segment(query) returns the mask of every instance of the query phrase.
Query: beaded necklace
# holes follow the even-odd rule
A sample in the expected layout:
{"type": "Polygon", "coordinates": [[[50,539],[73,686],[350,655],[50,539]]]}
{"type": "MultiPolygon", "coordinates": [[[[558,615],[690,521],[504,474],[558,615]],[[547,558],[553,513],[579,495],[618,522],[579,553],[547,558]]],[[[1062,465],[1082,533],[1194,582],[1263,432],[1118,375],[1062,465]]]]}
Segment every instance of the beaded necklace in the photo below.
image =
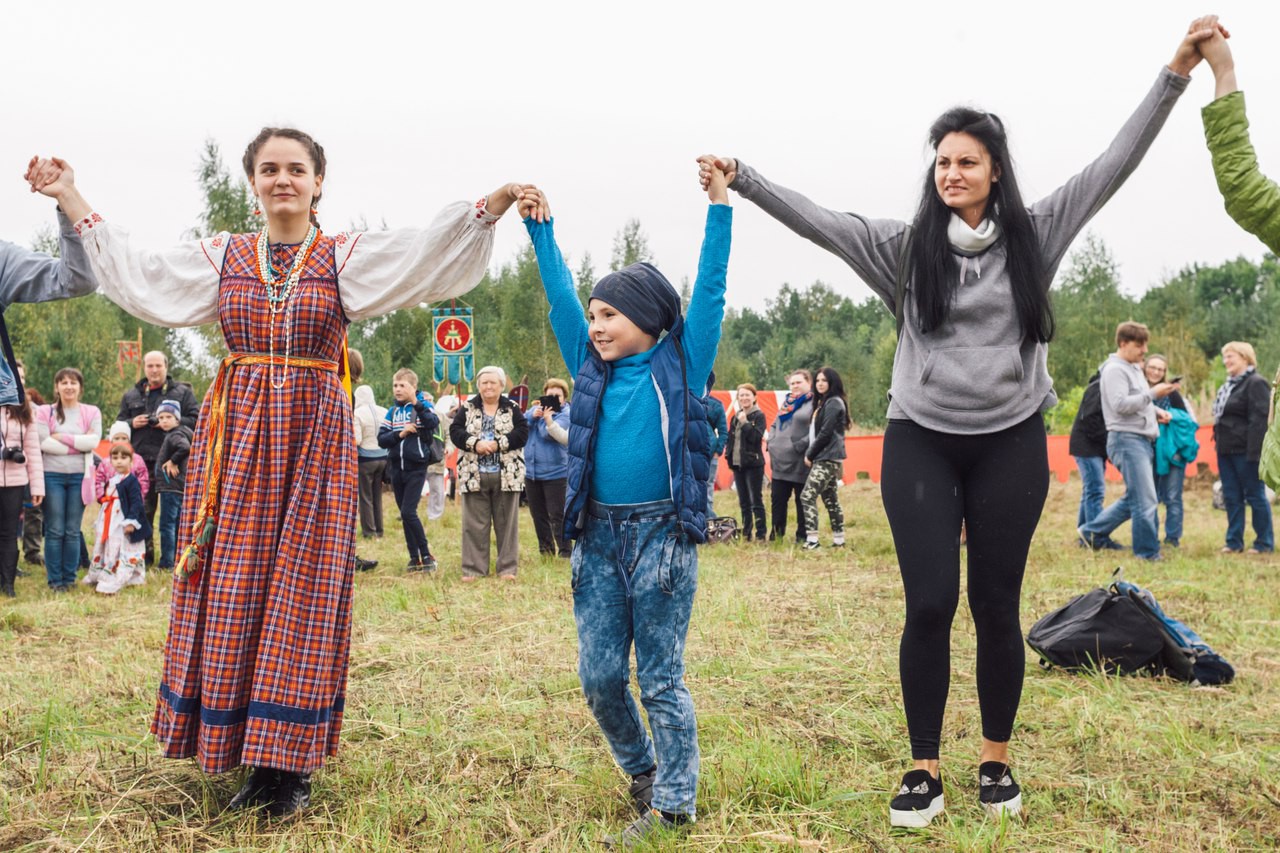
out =
{"type": "Polygon", "coordinates": [[[291,296],[298,283],[311,251],[320,235],[319,229],[313,224],[298,249],[288,272],[283,280],[277,280],[270,255],[267,228],[263,229],[258,236],[256,246],[258,277],[265,287],[270,317],[269,326],[269,382],[273,390],[282,390],[287,382],[290,369],[289,360],[291,353],[291,296]],[[282,312],[285,338],[284,364],[278,373],[275,362],[275,317],[282,312]]]}

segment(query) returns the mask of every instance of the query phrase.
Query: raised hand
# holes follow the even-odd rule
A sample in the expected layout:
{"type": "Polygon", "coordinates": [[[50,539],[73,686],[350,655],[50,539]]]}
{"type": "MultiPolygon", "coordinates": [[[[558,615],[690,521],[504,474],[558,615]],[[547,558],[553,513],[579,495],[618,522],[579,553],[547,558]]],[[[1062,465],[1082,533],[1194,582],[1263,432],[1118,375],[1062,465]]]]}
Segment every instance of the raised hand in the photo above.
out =
{"type": "Polygon", "coordinates": [[[719,160],[713,155],[704,155],[698,158],[700,178],[712,204],[728,204],[728,180],[724,169],[719,160]]]}
{"type": "Polygon", "coordinates": [[[1218,26],[1218,15],[1206,15],[1193,20],[1175,52],[1175,56],[1168,66],[1173,72],[1186,77],[1202,58],[1199,45],[1219,32],[1226,33],[1218,26]]]}
{"type": "Polygon", "coordinates": [[[75,188],[74,171],[67,162],[58,158],[47,158],[33,157],[29,163],[24,178],[28,183],[32,192],[37,192],[57,200],[59,206],[69,219],[76,221],[91,214],[92,209],[75,188]]]}
{"type": "Polygon", "coordinates": [[[733,182],[736,177],[737,167],[736,160],[732,158],[718,157],[714,155],[704,155],[698,158],[699,166],[699,179],[703,190],[709,192],[711,187],[712,171],[717,169],[723,172],[726,185],[733,182]]]}
{"type": "Polygon", "coordinates": [[[39,192],[47,196],[57,198],[66,190],[74,186],[74,172],[66,162],[57,158],[42,158],[33,156],[29,162],[24,178],[29,184],[31,192],[39,192]]]}
{"type": "Polygon", "coordinates": [[[532,218],[537,222],[541,223],[549,221],[551,217],[548,203],[544,193],[534,185],[529,184],[522,187],[518,197],[517,204],[518,213],[521,219],[532,218]]]}

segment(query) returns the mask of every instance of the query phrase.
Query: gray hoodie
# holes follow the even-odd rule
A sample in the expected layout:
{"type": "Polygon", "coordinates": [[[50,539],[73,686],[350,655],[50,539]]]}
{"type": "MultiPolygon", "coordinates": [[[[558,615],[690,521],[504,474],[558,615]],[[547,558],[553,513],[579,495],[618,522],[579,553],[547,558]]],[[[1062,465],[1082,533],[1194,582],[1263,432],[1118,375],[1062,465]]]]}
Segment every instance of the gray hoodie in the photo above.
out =
{"type": "Polygon", "coordinates": [[[1113,352],[1100,367],[1100,396],[1102,412],[1108,432],[1123,432],[1139,434],[1154,442],[1158,435],[1158,426],[1156,418],[1156,407],[1141,364],[1129,362],[1113,352]]]}
{"type": "MultiPolygon", "coordinates": [[[[888,418],[909,419],[923,427],[949,433],[978,434],[1001,431],[1058,402],[1046,367],[1047,345],[1025,340],[1011,294],[1003,241],[999,240],[978,256],[952,251],[952,263],[966,273],[945,324],[926,335],[918,329],[910,283],[893,369],[888,418]]],[[[1060,188],[1028,207],[1048,276],[1053,276],[1073,239],[1138,165],[1189,80],[1163,68],[1150,91],[1104,153],[1060,188]]],[[[898,258],[908,224],[897,220],[875,219],[823,208],[798,193],[773,184],[740,161],[732,188],[796,232],[844,259],[893,312],[898,258]]]]}

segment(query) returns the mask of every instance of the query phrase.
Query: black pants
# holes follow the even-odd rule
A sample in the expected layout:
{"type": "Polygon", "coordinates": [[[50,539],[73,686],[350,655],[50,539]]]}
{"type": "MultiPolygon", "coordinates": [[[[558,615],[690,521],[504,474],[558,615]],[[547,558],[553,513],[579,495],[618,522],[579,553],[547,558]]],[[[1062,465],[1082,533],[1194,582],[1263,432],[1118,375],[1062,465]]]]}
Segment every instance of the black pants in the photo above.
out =
{"type": "Polygon", "coordinates": [[[428,540],[417,510],[426,480],[426,468],[402,470],[397,463],[388,463],[393,490],[403,526],[411,564],[422,563],[429,555],[428,540]]]}
{"type": "Polygon", "coordinates": [[[149,490],[144,499],[144,510],[148,523],[148,527],[152,532],[146,540],[144,557],[145,565],[149,567],[155,564],[155,534],[158,529],[155,523],[159,500],[159,493],[155,481],[156,459],[144,458],[148,473],[153,479],[149,490]]]}
{"type": "Polygon", "coordinates": [[[804,541],[807,529],[800,499],[805,483],[782,480],[775,478],[771,480],[771,538],[782,539],[786,533],[789,504],[793,495],[796,508],[797,524],[796,541],[804,541]]]}
{"type": "Polygon", "coordinates": [[[25,486],[0,487],[0,588],[11,588],[15,582],[18,563],[18,524],[22,509],[25,486]]]}
{"type": "Polygon", "coordinates": [[[898,557],[906,601],[906,619],[900,646],[900,675],[913,759],[937,759],[950,675],[950,628],[959,599],[960,531],[962,520],[967,530],[968,598],[977,636],[977,685],[983,737],[996,742],[1009,741],[1021,694],[1025,658],[1019,615],[1020,592],[1029,548],[1048,490],[1046,434],[1040,414],[1007,429],[986,435],[959,435],[936,432],[906,421],[891,421],[885,433],[881,490],[898,557]]]}
{"type": "Polygon", "coordinates": [[[766,535],[765,516],[763,500],[763,466],[759,467],[745,467],[733,469],[742,519],[743,538],[749,541],[752,537],[752,522],[754,518],[756,538],[763,540],[766,535]]]}
{"type": "Polygon", "coordinates": [[[547,555],[569,557],[572,547],[564,538],[564,515],[567,487],[567,478],[545,480],[525,480],[525,486],[529,508],[538,540],[540,553],[547,555]]]}

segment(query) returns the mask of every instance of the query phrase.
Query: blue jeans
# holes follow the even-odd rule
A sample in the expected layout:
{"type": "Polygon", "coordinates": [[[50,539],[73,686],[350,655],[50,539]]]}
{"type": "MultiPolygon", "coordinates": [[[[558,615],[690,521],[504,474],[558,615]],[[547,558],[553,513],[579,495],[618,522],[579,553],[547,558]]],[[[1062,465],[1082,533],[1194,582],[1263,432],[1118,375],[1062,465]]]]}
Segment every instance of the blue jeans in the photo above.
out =
{"type": "Polygon", "coordinates": [[[1164,475],[1157,474],[1155,480],[1158,502],[1166,506],[1165,529],[1165,542],[1177,546],[1180,542],[1183,530],[1183,491],[1185,475],[1185,468],[1171,465],[1168,473],[1164,475]]]}
{"type": "Polygon", "coordinates": [[[1274,550],[1274,541],[1271,508],[1266,496],[1265,487],[1259,477],[1259,462],[1248,460],[1247,454],[1219,454],[1218,459],[1222,490],[1228,521],[1225,545],[1234,550],[1244,550],[1244,505],[1248,504],[1252,513],[1252,524],[1255,535],[1253,547],[1259,551],[1269,552],[1274,550]]]}
{"type": "Polygon", "coordinates": [[[1087,539],[1107,536],[1126,520],[1132,519],[1133,552],[1139,557],[1148,558],[1158,557],[1160,550],[1157,529],[1157,502],[1154,469],[1154,443],[1140,434],[1121,432],[1109,432],[1107,442],[1107,456],[1120,471],[1126,486],[1125,495],[1080,529],[1087,539]]]}
{"type": "Polygon", "coordinates": [[[159,492],[159,527],[161,547],[161,552],[158,567],[162,569],[173,569],[175,562],[176,540],[181,507],[183,499],[183,492],[159,492]]]}
{"type": "Polygon", "coordinates": [[[1102,457],[1074,457],[1083,484],[1077,520],[1077,527],[1082,527],[1100,514],[1103,508],[1105,496],[1105,471],[1106,459],[1102,457]]]}
{"type": "Polygon", "coordinates": [[[71,474],[46,472],[44,474],[46,494],[43,506],[45,545],[45,558],[47,581],[50,587],[75,584],[80,559],[81,541],[81,526],[85,507],[82,499],[81,488],[84,475],[80,473],[71,474]]]}
{"type": "Polygon", "coordinates": [[[697,581],[697,554],[694,542],[680,536],[673,505],[669,500],[641,504],[603,505],[591,501],[584,533],[571,554],[571,582],[579,644],[579,673],[586,700],[609,744],[614,757],[624,771],[634,776],[657,766],[652,807],[667,812],[695,815],[699,754],[695,716],[691,697],[684,683],[684,648],[697,581]],[[648,735],[629,687],[631,647],[634,641],[640,694],[654,736],[648,735]]]}

